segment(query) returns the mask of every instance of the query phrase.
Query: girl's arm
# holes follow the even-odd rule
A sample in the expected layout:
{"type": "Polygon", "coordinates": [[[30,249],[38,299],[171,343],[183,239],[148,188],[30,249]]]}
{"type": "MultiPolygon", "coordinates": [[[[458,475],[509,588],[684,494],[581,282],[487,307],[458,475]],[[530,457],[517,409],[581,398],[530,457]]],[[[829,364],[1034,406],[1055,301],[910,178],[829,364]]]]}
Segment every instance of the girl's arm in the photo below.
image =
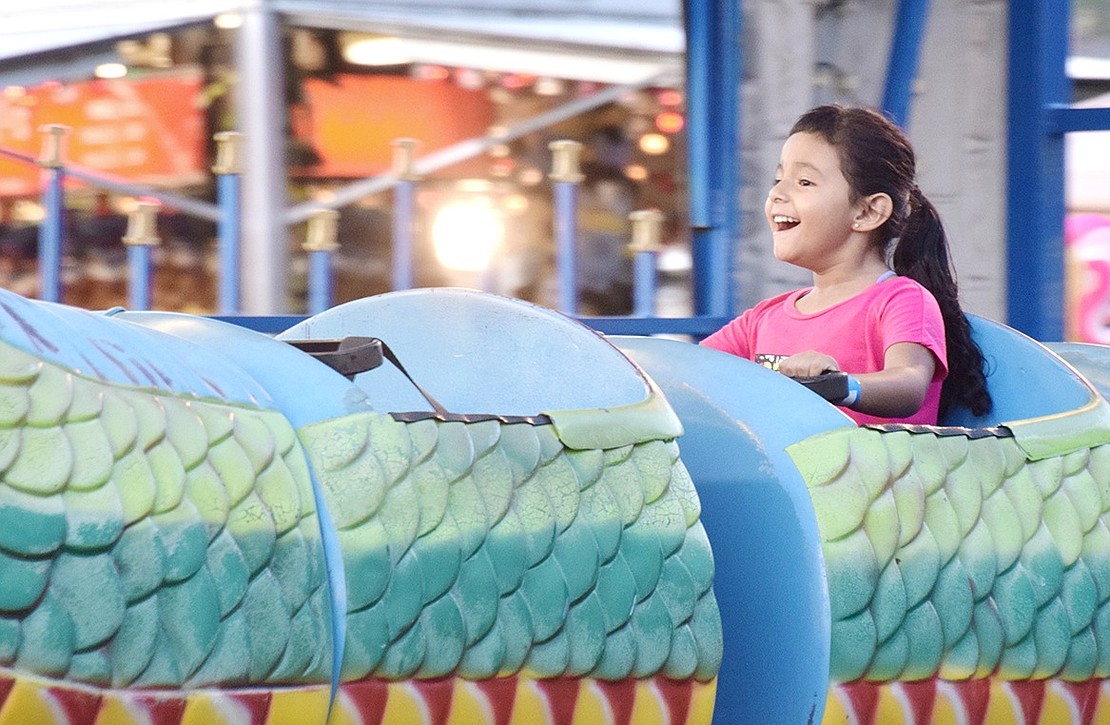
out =
{"type": "MultiPolygon", "coordinates": [[[[883,371],[854,375],[860,383],[860,394],[852,409],[866,414],[888,418],[903,418],[911,416],[919,410],[924,402],[928,387],[935,373],[936,361],[931,351],[918,343],[902,342],[891,345],[885,352],[883,371]]],[[[791,377],[802,377],[818,375],[824,372],[839,370],[837,362],[830,356],[811,350],[791,356],[780,364],[779,371],[791,377]]]]}

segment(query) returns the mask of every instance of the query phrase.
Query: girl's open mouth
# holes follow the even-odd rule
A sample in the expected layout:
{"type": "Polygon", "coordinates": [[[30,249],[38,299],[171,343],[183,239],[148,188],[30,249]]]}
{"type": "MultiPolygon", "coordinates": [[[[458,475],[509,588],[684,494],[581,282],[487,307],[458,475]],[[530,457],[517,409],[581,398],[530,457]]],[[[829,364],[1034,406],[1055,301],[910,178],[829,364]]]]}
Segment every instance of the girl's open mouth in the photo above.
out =
{"type": "Polygon", "coordinates": [[[772,220],[775,230],[776,231],[784,231],[792,228],[798,225],[801,221],[796,218],[784,215],[773,215],[772,220]]]}

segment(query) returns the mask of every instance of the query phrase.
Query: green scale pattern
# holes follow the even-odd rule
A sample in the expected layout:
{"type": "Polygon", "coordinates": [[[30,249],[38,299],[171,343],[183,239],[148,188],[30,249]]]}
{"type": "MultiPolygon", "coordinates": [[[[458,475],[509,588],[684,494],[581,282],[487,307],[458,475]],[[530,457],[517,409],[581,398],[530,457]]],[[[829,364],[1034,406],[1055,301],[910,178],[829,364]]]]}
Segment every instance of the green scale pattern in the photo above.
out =
{"type": "Polygon", "coordinates": [[[348,601],[347,639],[342,677],[432,678],[453,674],[474,680],[522,672],[538,677],[589,676],[609,680],[662,674],[674,678],[712,679],[720,666],[722,643],[720,617],[712,590],[713,562],[695,491],[673,440],[655,440],[604,450],[570,450],[550,425],[424,421],[404,425],[387,416],[367,412],[307,426],[299,431],[322,487],[343,548],[348,601]]]}
{"type": "Polygon", "coordinates": [[[0,594],[0,667],[103,686],[117,687],[226,685],[243,683],[327,681],[330,671],[329,595],[306,458],[289,423],[280,413],[115,385],[85,378],[0,342],[0,594]]]}
{"type": "Polygon", "coordinates": [[[1076,680],[1110,676],[1110,445],[1085,446],[1061,455],[1031,461],[1014,438],[943,435],[862,428],[838,430],[802,441],[788,449],[810,490],[822,538],[832,610],[832,680],[916,680],[934,676],[954,680],[993,676],[1009,680],[1057,678],[1076,680]]]}

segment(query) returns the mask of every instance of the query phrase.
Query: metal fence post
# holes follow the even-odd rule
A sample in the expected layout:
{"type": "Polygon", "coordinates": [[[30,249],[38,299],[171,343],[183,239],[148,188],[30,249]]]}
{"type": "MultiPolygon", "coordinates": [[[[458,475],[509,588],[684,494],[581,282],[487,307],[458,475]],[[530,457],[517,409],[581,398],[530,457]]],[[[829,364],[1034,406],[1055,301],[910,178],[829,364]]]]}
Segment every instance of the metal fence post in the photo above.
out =
{"type": "Polygon", "coordinates": [[[655,313],[657,278],[657,258],[661,248],[661,235],[664,216],[658,209],[635,210],[629,215],[632,225],[632,238],[628,249],[633,255],[633,315],[637,317],[652,317],[655,313]]]}
{"type": "Polygon", "coordinates": [[[220,209],[220,214],[217,228],[219,268],[218,308],[221,315],[239,314],[240,308],[241,208],[241,166],[243,133],[227,131],[218,133],[214,137],[217,144],[216,161],[212,169],[217,176],[217,203],[220,209]]]}
{"type": "Polygon", "coordinates": [[[150,308],[152,279],[151,268],[151,249],[160,242],[157,232],[157,214],[161,204],[155,202],[141,201],[129,216],[127,230],[122,240],[128,251],[129,277],[128,303],[131,310],[146,310],[150,308]]]}
{"type": "Polygon", "coordinates": [[[303,248],[308,252],[309,262],[308,293],[308,314],[317,314],[331,307],[334,303],[334,298],[331,262],[333,252],[339,246],[336,240],[337,232],[337,224],[339,213],[335,210],[326,209],[315,212],[308,222],[306,238],[303,248]]]}
{"type": "Polygon", "coordinates": [[[553,166],[549,177],[554,181],[554,231],[556,251],[556,262],[559,280],[558,309],[565,314],[574,315],[577,311],[576,249],[577,243],[577,195],[578,185],[583,178],[579,165],[582,143],[571,140],[556,140],[548,144],[553,156],[553,166]]]}
{"type": "Polygon", "coordinates": [[[46,124],[39,129],[43,134],[42,151],[38,162],[48,173],[43,195],[44,219],[39,229],[38,242],[38,256],[40,287],[39,298],[47,301],[58,302],[61,298],[61,285],[60,280],[62,243],[65,236],[64,183],[65,175],[62,148],[64,137],[70,128],[60,124],[46,124]]]}
{"type": "Polygon", "coordinates": [[[413,169],[415,151],[419,143],[415,138],[399,138],[390,142],[394,149],[393,158],[393,172],[399,181],[394,188],[392,230],[392,286],[394,290],[410,289],[414,283],[413,260],[413,217],[415,182],[419,177],[413,169]]]}

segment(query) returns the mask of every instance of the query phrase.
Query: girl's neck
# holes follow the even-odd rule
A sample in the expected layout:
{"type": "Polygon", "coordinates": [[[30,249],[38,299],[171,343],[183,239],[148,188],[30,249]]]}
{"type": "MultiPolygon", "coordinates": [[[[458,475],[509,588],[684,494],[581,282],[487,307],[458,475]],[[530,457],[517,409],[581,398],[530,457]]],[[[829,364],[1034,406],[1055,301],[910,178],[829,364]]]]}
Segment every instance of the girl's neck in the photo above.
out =
{"type": "Polygon", "coordinates": [[[890,271],[884,260],[877,257],[869,257],[864,263],[848,269],[839,268],[813,273],[813,288],[795,303],[799,311],[806,313],[818,312],[838,304],[855,296],[877,282],[884,274],[890,271]]]}

